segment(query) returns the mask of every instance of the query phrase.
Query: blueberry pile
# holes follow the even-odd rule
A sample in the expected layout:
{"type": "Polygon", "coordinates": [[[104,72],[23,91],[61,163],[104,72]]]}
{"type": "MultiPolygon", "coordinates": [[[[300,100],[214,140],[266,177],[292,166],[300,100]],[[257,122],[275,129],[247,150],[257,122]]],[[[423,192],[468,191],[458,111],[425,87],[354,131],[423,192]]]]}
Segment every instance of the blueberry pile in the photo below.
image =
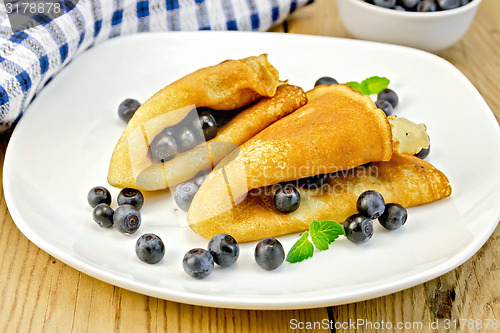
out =
{"type": "MultiPolygon", "coordinates": [[[[166,128],[154,137],[149,147],[149,151],[152,158],[159,162],[164,162],[173,158],[177,153],[186,151],[194,147],[203,141],[207,141],[213,138],[217,135],[219,126],[214,116],[215,110],[204,107],[196,109],[197,117],[192,118],[188,117],[176,125],[166,128]]],[[[137,109],[141,106],[140,102],[135,99],[127,98],[119,105],[118,110],[119,118],[128,123],[135,113],[137,109]]]]}
{"type": "Polygon", "coordinates": [[[364,191],[358,198],[356,207],[357,206],[358,213],[347,218],[344,222],[343,226],[347,239],[355,243],[364,243],[372,237],[374,228],[372,220],[377,219],[382,226],[389,230],[394,230],[399,228],[404,225],[407,219],[407,212],[405,208],[399,204],[393,203],[386,204],[384,199],[379,192],[372,190],[364,191]]]}
{"type": "Polygon", "coordinates": [[[186,151],[205,141],[213,139],[218,134],[218,126],[215,118],[212,114],[210,109],[206,108],[197,108],[197,117],[187,117],[179,123],[173,126],[168,127],[155,136],[150,145],[149,149],[151,156],[155,161],[163,162],[173,159],[177,153],[186,151]]]}
{"type": "Polygon", "coordinates": [[[433,12],[437,11],[454,9],[462,6],[468,3],[473,0],[365,0],[365,2],[381,7],[391,9],[402,11],[423,12],[433,12]]]}
{"type": "MultiPolygon", "coordinates": [[[[393,203],[385,204],[384,198],[377,191],[369,190],[362,193],[358,198],[356,206],[358,213],[347,218],[343,225],[346,238],[355,243],[364,243],[372,237],[374,228],[372,220],[377,219],[383,227],[389,230],[399,229],[407,220],[407,210],[399,204],[393,203]]],[[[136,232],[141,224],[141,216],[138,210],[143,206],[144,198],[140,191],[130,188],[122,189],[117,198],[119,206],[115,211],[110,207],[111,201],[111,195],[107,189],[98,185],[90,190],[87,197],[90,205],[94,208],[93,215],[94,220],[100,227],[109,227],[113,226],[121,233],[130,235],[136,232]]],[[[209,242],[207,249],[199,248],[190,249],[184,256],[182,262],[185,273],[197,279],[204,279],[211,274],[216,264],[221,267],[227,267],[233,265],[239,257],[239,243],[230,235],[223,233],[214,236],[209,242]]],[[[262,269],[270,271],[277,269],[285,260],[286,254],[282,245],[276,238],[266,238],[257,243],[254,253],[254,258],[256,262],[262,269]]],[[[157,234],[147,233],[138,238],[135,245],[135,251],[138,258],[142,261],[149,264],[158,264],[165,255],[165,244],[157,234]]],[[[300,202],[300,194],[296,188],[288,184],[276,191],[275,200],[276,209],[281,209],[284,213],[295,210],[300,202]]],[[[321,177],[310,177],[310,184],[322,184],[321,177]]],[[[184,183],[189,193],[193,187],[198,188],[194,183],[184,183]]],[[[206,177],[205,172],[200,175],[206,177]]]]}
{"type": "Polygon", "coordinates": [[[129,188],[122,189],[119,194],[117,200],[119,207],[115,210],[112,209],[110,205],[112,200],[110,192],[105,188],[101,186],[96,186],[90,190],[87,196],[87,200],[90,206],[94,208],[93,213],[93,220],[101,227],[109,227],[113,226],[121,233],[130,235],[136,232],[139,228],[141,224],[141,215],[139,211],[143,205],[144,201],[144,197],[140,191],[135,189],[129,188]]]}
{"type": "Polygon", "coordinates": [[[214,263],[222,267],[228,267],[235,263],[239,255],[239,246],[236,240],[231,236],[227,234],[217,234],[208,242],[208,250],[200,248],[195,248],[188,251],[183,258],[183,267],[186,273],[197,279],[204,279],[210,275],[214,268],[214,263]]]}
{"type": "MultiPolygon", "coordinates": [[[[93,219],[100,227],[107,228],[113,226],[121,233],[126,235],[130,235],[136,232],[141,226],[141,215],[139,211],[142,207],[144,203],[144,198],[142,193],[138,190],[130,188],[125,188],[120,191],[117,198],[118,207],[114,211],[110,205],[112,200],[110,192],[105,188],[101,186],[96,186],[90,190],[87,196],[88,203],[94,208],[93,213],[93,219]]],[[[151,264],[155,264],[161,261],[165,253],[165,249],[163,241],[155,234],[148,233],[143,235],[137,240],[135,248],[137,257],[142,261],[151,264]]]]}
{"type": "MultiPolygon", "coordinates": [[[[239,245],[233,237],[225,233],[221,233],[213,237],[208,244],[207,249],[199,248],[195,248],[188,251],[183,258],[183,268],[187,274],[197,279],[203,279],[209,276],[213,271],[215,264],[221,267],[227,267],[233,265],[239,257],[239,245]]],[[[257,264],[262,268],[269,271],[274,270],[282,264],[285,258],[285,252],[281,243],[276,238],[266,238],[257,243],[254,253],[254,257],[257,264]]]]}
{"type": "Polygon", "coordinates": [[[375,103],[377,107],[383,111],[388,116],[392,115],[394,112],[394,110],[398,104],[399,100],[398,95],[392,90],[388,88],[386,88],[379,92],[378,96],[377,94],[377,99],[375,103]]]}

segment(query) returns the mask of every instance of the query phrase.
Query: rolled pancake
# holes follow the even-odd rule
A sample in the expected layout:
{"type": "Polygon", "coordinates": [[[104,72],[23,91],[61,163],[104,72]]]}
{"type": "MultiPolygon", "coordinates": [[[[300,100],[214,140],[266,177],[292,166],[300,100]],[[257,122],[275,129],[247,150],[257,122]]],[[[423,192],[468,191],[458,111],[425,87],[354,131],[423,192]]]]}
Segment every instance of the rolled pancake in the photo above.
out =
{"type": "MultiPolygon", "coordinates": [[[[349,216],[356,213],[356,204],[359,194],[366,190],[375,190],[381,193],[387,203],[398,203],[406,207],[410,207],[429,203],[447,197],[451,195],[451,187],[447,178],[444,174],[429,163],[411,155],[404,155],[394,154],[389,162],[375,162],[365,167],[360,167],[330,175],[325,184],[319,189],[307,189],[299,188],[301,203],[297,210],[288,214],[284,214],[277,211],[274,206],[273,199],[275,188],[269,187],[252,190],[242,202],[221,214],[207,219],[195,221],[188,214],[188,223],[195,232],[209,239],[219,233],[227,233],[231,235],[239,242],[248,242],[307,230],[311,222],[315,219],[319,221],[327,219],[341,223],[349,216]]],[[[198,207],[192,205],[191,209],[197,210],[198,207]]]]}
{"type": "Polygon", "coordinates": [[[168,188],[195,177],[200,170],[209,170],[232,151],[271,124],[306,104],[307,100],[305,93],[300,87],[285,84],[278,87],[274,96],[263,98],[238,114],[220,129],[216,137],[208,142],[186,152],[179,154],[172,160],[161,163],[154,163],[140,172],[136,180],[137,187],[147,190],[158,190],[168,188]]]}
{"type": "Polygon", "coordinates": [[[121,188],[128,187],[138,188],[135,180],[138,175],[148,164],[148,159],[145,153],[149,144],[158,133],[165,128],[179,123],[194,107],[207,107],[218,110],[232,110],[241,108],[248,105],[261,97],[274,97],[279,80],[279,72],[267,61],[267,54],[254,57],[250,57],[239,60],[228,60],[217,65],[200,69],[165,87],[141,105],[129,122],[116,145],[112,155],[108,173],[108,184],[121,188]]]}
{"type": "Polygon", "coordinates": [[[328,93],[321,96],[294,112],[269,126],[242,145],[238,153],[229,154],[207,178],[195,196],[188,215],[191,224],[199,223],[208,218],[223,214],[227,208],[236,205],[243,199],[249,190],[306,177],[344,170],[348,170],[371,161],[389,161],[392,154],[392,134],[390,125],[383,111],[377,108],[371,99],[353,90],[348,85],[336,85],[328,93]]]}

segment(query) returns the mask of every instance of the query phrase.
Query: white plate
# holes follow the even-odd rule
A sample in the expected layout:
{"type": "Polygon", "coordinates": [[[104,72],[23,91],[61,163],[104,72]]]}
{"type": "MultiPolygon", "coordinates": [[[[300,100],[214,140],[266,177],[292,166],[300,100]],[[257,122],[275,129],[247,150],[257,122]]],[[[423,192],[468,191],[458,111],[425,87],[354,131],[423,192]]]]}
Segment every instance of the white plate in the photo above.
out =
{"type": "MultiPolygon", "coordinates": [[[[385,295],[422,283],[453,269],[471,257],[484,243],[497,225],[500,214],[500,134],[498,125],[488,106],[473,86],[456,68],[437,56],[410,48],[350,40],[283,34],[197,32],[183,33],[143,34],[114,39],[91,49],[74,61],[41,92],[18,125],[10,140],[4,166],[4,191],[9,210],[19,229],[35,244],[58,259],[87,274],[112,284],[145,294],[180,302],[219,307],[265,309],[308,308],[352,302],[385,295]],[[311,88],[317,78],[328,74],[341,82],[360,80],[373,75],[387,76],[400,97],[397,114],[426,124],[431,137],[432,149],[429,160],[449,177],[454,191],[450,198],[428,205],[409,209],[409,220],[403,228],[389,233],[377,225],[372,239],[363,245],[356,245],[343,238],[335,242],[328,251],[316,252],[313,258],[298,264],[284,263],[277,271],[267,272],[256,265],[253,258],[254,243],[242,244],[240,258],[233,267],[217,269],[206,280],[195,280],[182,271],[182,256],[192,247],[206,247],[208,241],[193,233],[185,224],[184,217],[175,213],[170,195],[166,193],[147,195],[142,211],[143,225],[136,235],[125,236],[112,229],[100,229],[91,219],[92,210],[86,201],[87,192],[92,186],[105,185],[109,158],[124,126],[117,115],[117,106],[124,98],[133,97],[143,101],[166,84],[196,69],[231,58],[240,58],[267,52],[283,78],[306,89],[311,88]],[[166,257],[157,265],[144,264],[135,257],[134,244],[139,235],[148,232],[156,232],[166,243],[166,257]]],[[[287,251],[298,238],[297,234],[279,238],[287,251]]],[[[118,190],[113,188],[112,193],[116,199],[118,190]]]]}

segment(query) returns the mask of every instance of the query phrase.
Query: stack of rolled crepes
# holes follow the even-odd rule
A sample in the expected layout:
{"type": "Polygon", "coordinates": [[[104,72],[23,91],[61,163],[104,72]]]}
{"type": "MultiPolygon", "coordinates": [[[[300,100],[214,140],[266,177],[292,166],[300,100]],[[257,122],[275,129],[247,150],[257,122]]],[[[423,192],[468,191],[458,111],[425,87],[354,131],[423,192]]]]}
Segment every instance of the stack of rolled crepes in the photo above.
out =
{"type": "Polygon", "coordinates": [[[195,195],[188,212],[187,221],[192,230],[209,239],[220,232],[229,234],[242,243],[306,230],[312,221],[329,219],[341,222],[356,212],[356,200],[361,192],[372,189],[380,192],[387,202],[396,202],[406,207],[429,203],[451,195],[451,187],[446,176],[429,163],[414,156],[421,148],[427,148],[429,143],[424,127],[403,127],[398,119],[388,119],[369,97],[356,92],[346,85],[319,86],[306,93],[299,87],[280,82],[278,72],[267,60],[267,55],[236,60],[230,60],[214,66],[201,69],[180,79],[159,91],[139,108],[125,129],[114,150],[107,179],[111,185],[122,188],[130,187],[148,191],[165,189],[192,179],[202,170],[212,170],[195,195]],[[184,120],[191,111],[202,106],[217,110],[233,110],[231,119],[221,127],[215,137],[175,156],[171,160],[158,162],[151,157],[149,147],[153,138],[163,130],[184,120]],[[299,209],[287,214],[281,213],[274,206],[273,197],[276,187],[291,182],[300,182],[314,176],[322,178],[320,186],[298,186],[301,200],[299,209]]]}

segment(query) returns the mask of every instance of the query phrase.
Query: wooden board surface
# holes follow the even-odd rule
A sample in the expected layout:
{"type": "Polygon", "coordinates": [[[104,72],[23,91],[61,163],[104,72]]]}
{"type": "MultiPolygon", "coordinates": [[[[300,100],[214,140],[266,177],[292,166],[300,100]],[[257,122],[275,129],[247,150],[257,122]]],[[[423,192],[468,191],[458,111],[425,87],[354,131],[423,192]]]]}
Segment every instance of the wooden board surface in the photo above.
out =
{"type": "MultiPolygon", "coordinates": [[[[463,265],[445,275],[410,289],[368,301],[328,308],[286,311],[248,311],[199,307],[162,300],[121,289],[87,276],[56,260],[35,246],[20,233],[9,214],[2,191],[0,197],[0,270],[0,332],[50,331],[71,332],[114,332],[297,332],[298,323],[317,322],[315,332],[335,331],[320,324],[335,320],[339,332],[442,332],[447,324],[451,332],[500,332],[500,261],[500,228],[497,229],[482,249],[463,265]],[[365,320],[364,324],[357,327],[351,323],[365,320]],[[399,322],[403,329],[396,329],[399,322]]],[[[471,29],[462,40],[440,54],[463,72],[479,90],[497,117],[500,121],[500,93],[497,85],[500,80],[500,0],[483,0],[471,29]]],[[[276,32],[300,33],[342,37],[349,37],[339,20],[335,0],[317,0],[314,4],[295,12],[285,23],[272,29],[276,32]]],[[[0,159],[2,164],[8,137],[4,135],[0,140],[0,159]]]]}

